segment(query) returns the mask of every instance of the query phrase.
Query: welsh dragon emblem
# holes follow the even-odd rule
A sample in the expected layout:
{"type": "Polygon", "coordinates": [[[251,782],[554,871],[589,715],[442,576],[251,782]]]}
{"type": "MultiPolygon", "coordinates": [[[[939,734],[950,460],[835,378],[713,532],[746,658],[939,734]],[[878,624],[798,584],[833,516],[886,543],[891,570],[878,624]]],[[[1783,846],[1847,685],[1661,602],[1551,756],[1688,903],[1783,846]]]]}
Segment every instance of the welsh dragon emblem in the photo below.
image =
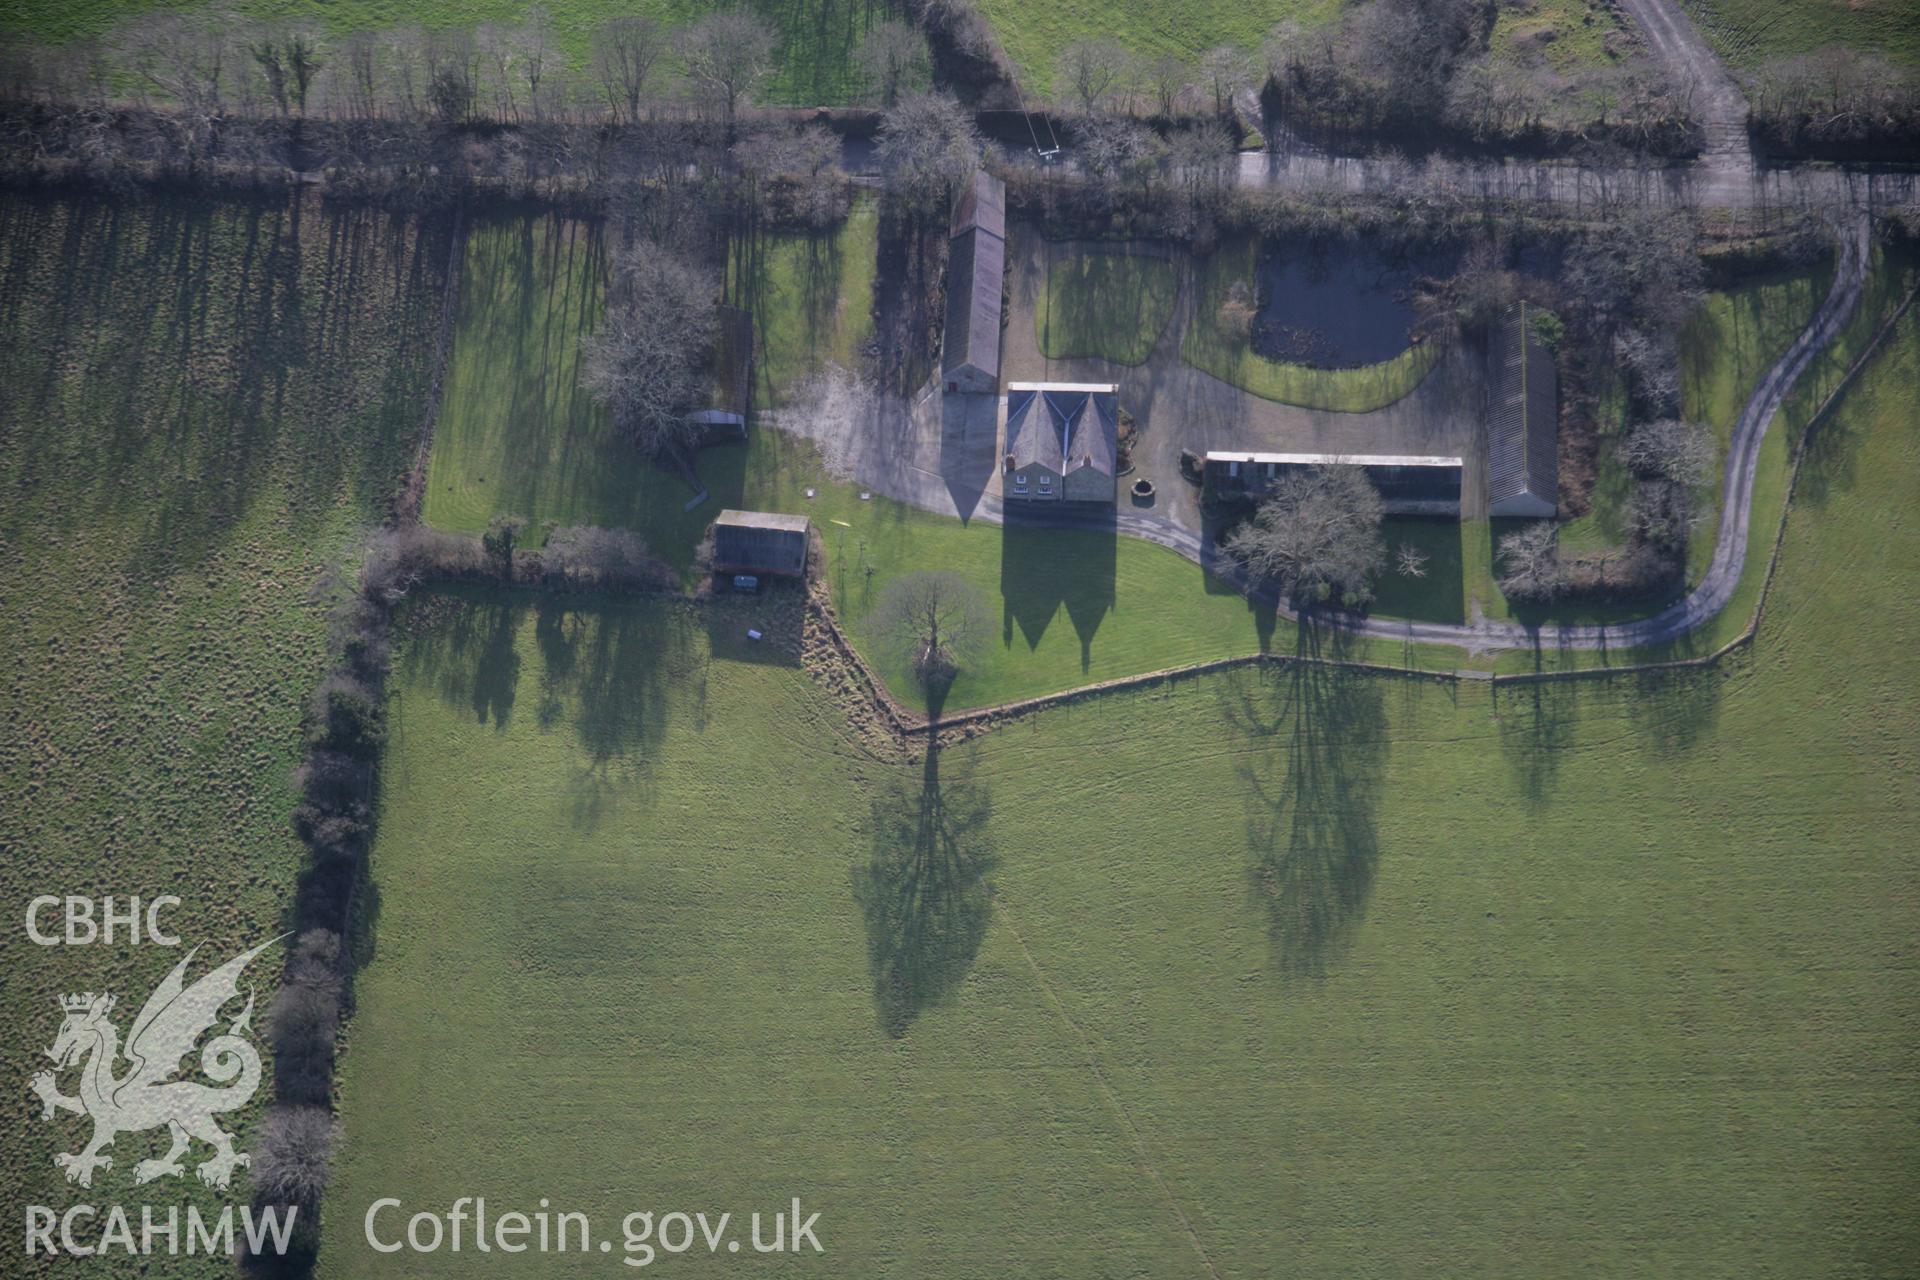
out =
{"type": "Polygon", "coordinates": [[[116,1001],[112,995],[88,993],[61,997],[64,1019],[52,1046],[44,1052],[57,1066],[32,1076],[31,1089],[43,1102],[42,1119],[52,1118],[57,1110],[90,1117],[95,1126],[92,1138],[78,1154],[60,1153],[53,1158],[69,1181],[90,1188],[96,1169],[112,1169],[112,1158],[102,1153],[119,1134],[166,1126],[172,1143],[163,1157],[142,1160],[133,1169],[136,1184],[186,1172],[180,1160],[194,1138],[214,1148],[214,1156],[196,1167],[199,1178],[210,1186],[227,1189],[235,1169],[250,1163],[249,1155],[234,1151],[232,1138],[213,1118],[246,1105],[258,1086],[263,1068],[258,1051],[246,1038],[255,1002],[250,992],[244,1009],[200,1051],[200,1069],[221,1088],[173,1078],[225,1005],[239,996],[238,979],[248,964],[278,938],[239,955],[187,986],[183,976],[197,948],[189,952],[150,995],[128,1032],[124,1050],[110,1014],[116,1001]],[[77,1097],[60,1094],[56,1073],[80,1065],[77,1097]],[[124,1055],[126,1071],[115,1070],[124,1055]]]}

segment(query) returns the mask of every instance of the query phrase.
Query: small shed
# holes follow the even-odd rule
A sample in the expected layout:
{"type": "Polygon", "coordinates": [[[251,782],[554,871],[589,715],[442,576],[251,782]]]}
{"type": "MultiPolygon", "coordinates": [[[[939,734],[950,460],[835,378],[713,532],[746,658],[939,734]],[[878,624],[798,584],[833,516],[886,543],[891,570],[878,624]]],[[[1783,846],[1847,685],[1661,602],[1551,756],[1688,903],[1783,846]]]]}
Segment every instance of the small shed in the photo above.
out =
{"type": "Polygon", "coordinates": [[[714,545],[713,570],[718,573],[805,577],[811,522],[803,515],[732,510],[721,511],[713,525],[714,545]]]}
{"type": "Polygon", "coordinates": [[[1553,353],[1539,337],[1532,321],[1539,311],[1522,303],[1510,308],[1495,326],[1489,340],[1487,382],[1488,511],[1492,517],[1552,518],[1558,503],[1557,448],[1558,403],[1556,366],[1553,353]]]}
{"type": "Polygon", "coordinates": [[[946,309],[942,353],[942,377],[948,392],[993,394],[999,390],[1001,317],[1005,269],[1004,183],[991,175],[979,170],[963,190],[954,210],[946,280],[946,309]]]}

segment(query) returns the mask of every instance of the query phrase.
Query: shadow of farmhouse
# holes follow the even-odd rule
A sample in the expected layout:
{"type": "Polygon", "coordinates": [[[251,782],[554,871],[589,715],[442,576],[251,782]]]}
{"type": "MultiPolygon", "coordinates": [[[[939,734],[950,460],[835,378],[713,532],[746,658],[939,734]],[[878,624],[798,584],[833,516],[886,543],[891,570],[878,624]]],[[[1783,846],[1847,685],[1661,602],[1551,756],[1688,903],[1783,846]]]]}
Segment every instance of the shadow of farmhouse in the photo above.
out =
{"type": "Polygon", "coordinates": [[[989,792],[971,778],[971,761],[964,762],[955,781],[941,778],[943,751],[931,742],[919,778],[899,778],[874,800],[871,860],[851,873],[852,891],[865,923],[878,1026],[891,1038],[903,1037],[919,1013],[950,996],[967,976],[986,934],[993,905],[987,878],[994,861],[987,828],[992,810],[989,792]]]}
{"type": "Polygon", "coordinates": [[[1008,514],[1002,537],[1003,645],[1012,646],[1016,628],[1030,649],[1036,648],[1054,619],[1063,608],[1080,642],[1082,673],[1090,669],[1092,640],[1115,601],[1117,535],[1113,508],[1076,513],[1069,528],[1040,517],[1008,514]]]}
{"type": "MultiPolygon", "coordinates": [[[[1379,853],[1374,815],[1382,781],[1386,733],[1381,677],[1302,660],[1280,667],[1238,668],[1222,682],[1223,715],[1234,730],[1255,745],[1239,766],[1247,800],[1247,842],[1253,859],[1252,892],[1268,913],[1276,964],[1287,977],[1320,977],[1347,948],[1372,890],[1379,853]]],[[[1337,657],[1344,643],[1333,633],[1302,620],[1295,636],[1295,654],[1302,658],[1337,657]]]]}

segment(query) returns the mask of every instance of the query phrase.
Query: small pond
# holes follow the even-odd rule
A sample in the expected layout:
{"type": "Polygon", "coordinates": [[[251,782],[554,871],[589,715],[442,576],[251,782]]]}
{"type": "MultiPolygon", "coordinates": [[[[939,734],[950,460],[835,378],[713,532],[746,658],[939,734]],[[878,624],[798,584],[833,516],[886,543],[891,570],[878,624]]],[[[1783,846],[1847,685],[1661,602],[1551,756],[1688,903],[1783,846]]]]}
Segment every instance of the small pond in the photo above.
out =
{"type": "Polygon", "coordinates": [[[1259,354],[1278,361],[1330,368],[1354,367],[1389,360],[1409,347],[1409,333],[1417,318],[1412,305],[1413,285],[1423,276],[1450,276],[1458,263],[1458,251],[1429,249],[1412,254],[1341,242],[1273,241],[1262,246],[1256,273],[1260,309],[1254,324],[1253,347],[1259,354]]]}

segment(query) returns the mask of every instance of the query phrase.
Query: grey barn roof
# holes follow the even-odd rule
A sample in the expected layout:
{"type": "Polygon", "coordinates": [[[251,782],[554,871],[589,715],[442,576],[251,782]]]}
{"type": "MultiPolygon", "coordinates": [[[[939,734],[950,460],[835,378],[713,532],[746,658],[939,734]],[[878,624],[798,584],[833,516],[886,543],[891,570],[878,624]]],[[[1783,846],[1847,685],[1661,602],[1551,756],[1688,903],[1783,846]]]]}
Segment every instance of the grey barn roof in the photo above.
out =
{"type": "Polygon", "coordinates": [[[1003,183],[984,173],[977,173],[963,196],[955,218],[947,271],[947,292],[942,368],[944,374],[968,364],[997,379],[999,372],[1001,302],[1005,263],[1003,183]]]}
{"type": "Polygon", "coordinates": [[[808,555],[809,521],[806,516],[727,509],[721,512],[713,524],[713,566],[716,571],[805,575],[808,555]]]}
{"type": "Polygon", "coordinates": [[[1511,307],[1495,326],[1489,344],[1487,435],[1489,464],[1487,486],[1490,515],[1551,517],[1557,509],[1557,374],[1553,355],[1536,334],[1530,321],[1533,311],[1524,302],[1511,307]]]}
{"type": "Polygon", "coordinates": [[[1113,384],[1068,384],[1012,383],[1008,384],[1007,453],[1016,469],[1038,464],[1061,475],[1088,467],[1108,476],[1115,474],[1118,418],[1116,388],[1113,384]]]}
{"type": "Polygon", "coordinates": [[[1004,183],[984,170],[977,170],[963,189],[955,205],[950,234],[956,236],[977,228],[1005,239],[1005,202],[1004,183]]]}
{"type": "Polygon", "coordinates": [[[811,525],[807,516],[793,514],[726,509],[721,511],[715,521],[715,525],[798,532],[806,532],[811,525]]]}

